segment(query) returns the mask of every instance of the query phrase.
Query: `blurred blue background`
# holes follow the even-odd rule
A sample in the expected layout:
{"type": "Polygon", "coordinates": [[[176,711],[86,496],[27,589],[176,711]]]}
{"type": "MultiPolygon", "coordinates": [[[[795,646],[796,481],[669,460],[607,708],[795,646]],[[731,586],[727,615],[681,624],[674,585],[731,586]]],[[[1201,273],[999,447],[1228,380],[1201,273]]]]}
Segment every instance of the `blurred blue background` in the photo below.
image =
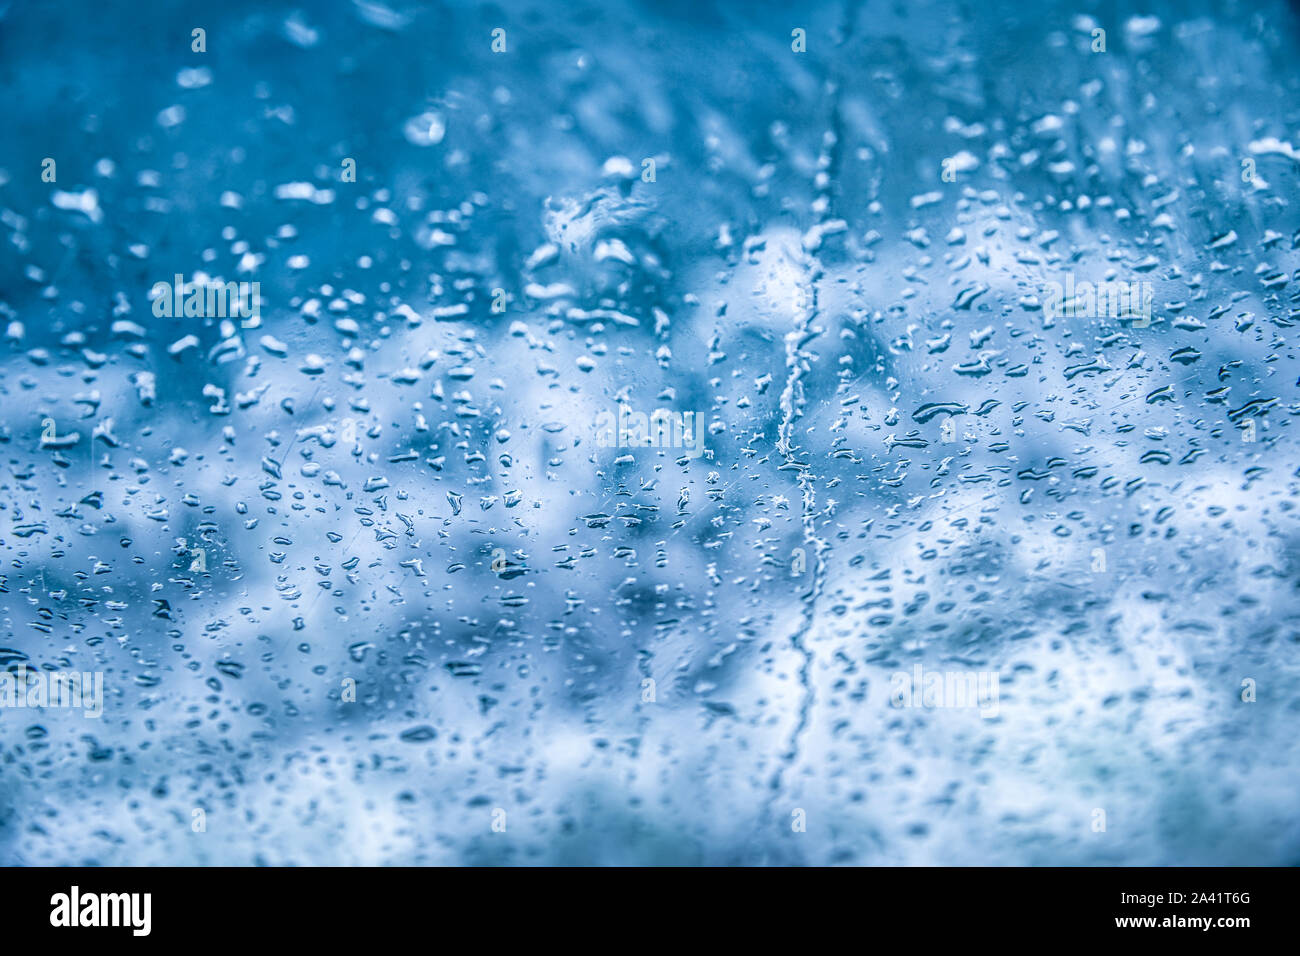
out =
{"type": "Polygon", "coordinates": [[[1295,440],[1300,46],[1296,13],[1284,3],[811,3],[354,3],[0,4],[0,138],[1,666],[105,672],[105,715],[0,709],[0,862],[11,864],[1287,864],[1300,862],[1300,619],[1295,440]],[[261,326],[210,318],[155,318],[148,292],[176,274],[261,284],[261,326]],[[709,454],[600,447],[594,423],[620,406],[705,413],[709,454]],[[1151,282],[1153,321],[1044,316],[1044,288],[1067,278],[1151,282]],[[1000,711],[890,706],[890,675],[915,667],[998,675],[1000,711]]]}

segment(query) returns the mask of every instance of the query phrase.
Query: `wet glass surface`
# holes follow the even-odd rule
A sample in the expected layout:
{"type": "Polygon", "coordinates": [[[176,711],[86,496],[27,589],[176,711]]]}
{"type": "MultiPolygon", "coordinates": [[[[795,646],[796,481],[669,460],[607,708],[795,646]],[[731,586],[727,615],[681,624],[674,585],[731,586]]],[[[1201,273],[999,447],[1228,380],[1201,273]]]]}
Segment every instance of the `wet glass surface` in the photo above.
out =
{"type": "Polygon", "coordinates": [[[0,863],[358,864],[424,863],[1281,864],[1300,860],[1297,467],[1297,299],[1300,23],[1285,3],[1159,3],[1121,14],[1111,4],[728,4],[233,4],[116,14],[99,4],[0,4],[0,235],[0,456],[0,668],[0,863]],[[102,707],[19,708],[17,693],[70,673],[102,675],[102,707]]]}

